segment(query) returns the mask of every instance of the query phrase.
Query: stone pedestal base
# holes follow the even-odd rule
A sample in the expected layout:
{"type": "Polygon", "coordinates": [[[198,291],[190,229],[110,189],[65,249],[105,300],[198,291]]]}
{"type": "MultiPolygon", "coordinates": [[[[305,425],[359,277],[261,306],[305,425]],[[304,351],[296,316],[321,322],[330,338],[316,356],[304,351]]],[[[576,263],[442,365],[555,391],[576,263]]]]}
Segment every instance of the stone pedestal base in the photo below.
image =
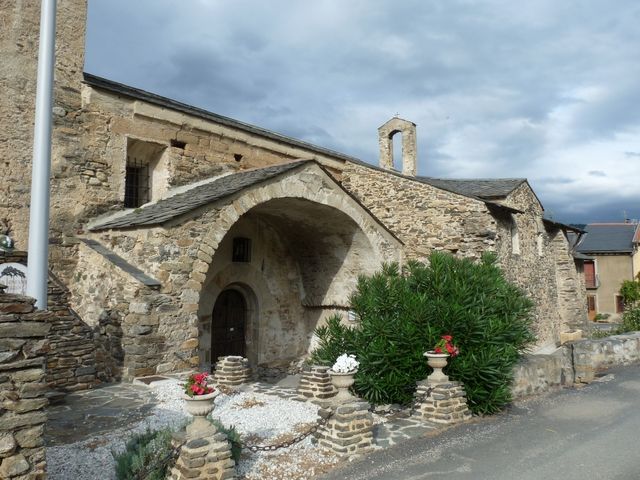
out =
{"type": "Polygon", "coordinates": [[[313,401],[320,401],[321,403],[331,398],[336,395],[337,391],[331,382],[330,376],[328,373],[329,367],[325,366],[313,366],[303,371],[298,385],[297,392],[301,395],[313,401]]]}
{"type": "MultiPolygon", "coordinates": [[[[235,478],[235,463],[231,456],[231,447],[223,433],[214,433],[211,437],[203,438],[189,438],[182,447],[178,458],[168,477],[171,480],[223,480],[235,478]]],[[[184,432],[181,438],[178,434],[174,439],[174,446],[181,444],[184,437],[184,432]]]]}
{"type": "Polygon", "coordinates": [[[467,420],[471,418],[471,413],[468,408],[466,398],[466,394],[463,385],[459,382],[453,382],[434,384],[427,382],[419,383],[416,393],[416,397],[417,401],[414,416],[418,417],[424,420],[437,423],[448,424],[456,423],[467,420]]]}
{"type": "Polygon", "coordinates": [[[233,387],[238,386],[248,381],[250,376],[250,370],[248,362],[248,359],[238,356],[228,356],[224,357],[219,357],[218,361],[215,367],[215,371],[213,375],[214,380],[217,385],[233,387]]]}
{"type": "Polygon", "coordinates": [[[319,445],[328,448],[340,455],[347,456],[368,453],[373,450],[374,443],[373,430],[373,418],[367,402],[355,402],[337,406],[328,422],[316,432],[315,436],[319,445]]]}

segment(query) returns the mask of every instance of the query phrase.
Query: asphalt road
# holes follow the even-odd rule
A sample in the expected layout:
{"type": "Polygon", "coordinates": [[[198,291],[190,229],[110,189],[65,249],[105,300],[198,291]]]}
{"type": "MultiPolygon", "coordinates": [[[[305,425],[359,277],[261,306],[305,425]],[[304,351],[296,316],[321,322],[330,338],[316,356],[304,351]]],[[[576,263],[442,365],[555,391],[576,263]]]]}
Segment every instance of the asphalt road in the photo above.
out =
{"type": "Polygon", "coordinates": [[[448,430],[432,437],[417,438],[391,448],[377,452],[324,476],[322,480],[425,480],[434,478],[452,480],[539,480],[543,479],[582,480],[589,479],[640,480],[640,365],[610,370],[596,382],[579,389],[566,389],[518,403],[502,414],[477,420],[448,430]]]}

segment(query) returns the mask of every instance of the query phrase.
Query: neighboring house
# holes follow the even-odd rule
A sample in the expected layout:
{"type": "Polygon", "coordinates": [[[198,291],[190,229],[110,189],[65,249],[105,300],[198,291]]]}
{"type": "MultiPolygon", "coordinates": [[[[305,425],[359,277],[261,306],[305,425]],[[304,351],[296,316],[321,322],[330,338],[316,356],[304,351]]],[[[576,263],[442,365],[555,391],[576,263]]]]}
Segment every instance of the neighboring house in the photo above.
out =
{"type": "MultiPolygon", "coordinates": [[[[417,176],[416,124],[394,117],[378,128],[379,166],[333,151],[109,80],[82,73],[86,6],[85,0],[59,0],[51,204],[51,267],[70,290],[72,305],[84,322],[96,330],[100,362],[119,363],[124,378],[196,367],[209,368],[220,354],[247,355],[251,364],[272,367],[304,357],[312,345],[314,328],[335,311],[346,313],[358,274],[370,274],[388,261],[424,260],[434,249],[477,260],[484,252],[494,252],[507,276],[529,294],[535,304],[535,328],[541,345],[558,343],[561,334],[586,322],[585,293],[581,285],[580,260],[575,264],[566,235],[578,229],[545,219],[543,206],[526,179],[441,179],[417,176]],[[402,136],[403,158],[394,160],[392,144],[402,136]]],[[[9,92],[0,97],[2,142],[0,220],[9,220],[17,246],[26,247],[36,46],[24,40],[17,49],[17,38],[37,38],[39,3],[26,1],[2,13],[0,80],[9,92]]]]}
{"type": "Polygon", "coordinates": [[[640,271],[640,255],[637,249],[640,241],[638,223],[594,223],[586,226],[586,233],[576,247],[577,252],[587,256],[583,261],[588,310],[589,318],[593,320],[597,314],[609,314],[612,320],[618,319],[624,308],[623,300],[619,293],[622,281],[635,279],[640,271]]]}

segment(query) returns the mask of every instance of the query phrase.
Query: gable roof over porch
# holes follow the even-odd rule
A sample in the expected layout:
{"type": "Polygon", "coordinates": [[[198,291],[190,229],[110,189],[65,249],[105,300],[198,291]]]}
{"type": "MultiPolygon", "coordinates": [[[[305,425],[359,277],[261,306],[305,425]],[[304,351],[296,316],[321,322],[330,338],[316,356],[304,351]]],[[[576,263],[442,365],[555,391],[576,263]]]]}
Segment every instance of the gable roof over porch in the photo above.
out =
{"type": "Polygon", "coordinates": [[[396,234],[391,230],[354,196],[349,192],[318,162],[314,160],[299,160],[291,162],[268,167],[242,171],[209,179],[176,189],[168,196],[158,201],[136,209],[123,211],[103,219],[97,219],[89,225],[89,230],[94,231],[126,229],[160,225],[198,208],[229,197],[255,185],[265,182],[290,172],[313,165],[322,170],[328,179],[367,213],[370,218],[381,227],[399,244],[403,244],[396,234]]]}

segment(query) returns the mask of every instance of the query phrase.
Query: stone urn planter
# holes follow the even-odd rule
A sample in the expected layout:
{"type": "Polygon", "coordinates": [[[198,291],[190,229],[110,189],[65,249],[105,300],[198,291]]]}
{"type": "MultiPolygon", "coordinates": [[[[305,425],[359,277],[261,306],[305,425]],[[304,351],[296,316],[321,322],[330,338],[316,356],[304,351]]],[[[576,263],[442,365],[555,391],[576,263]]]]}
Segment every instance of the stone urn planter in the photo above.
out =
{"type": "Polygon", "coordinates": [[[221,393],[217,390],[211,393],[203,395],[195,395],[191,397],[185,394],[183,396],[185,403],[185,411],[195,417],[201,416],[204,417],[208,415],[214,409],[214,399],[221,393]]]}
{"type": "Polygon", "coordinates": [[[201,434],[203,435],[215,433],[215,428],[205,417],[214,410],[214,399],[219,395],[220,391],[216,390],[214,392],[203,395],[194,395],[193,398],[183,393],[183,398],[185,402],[185,411],[193,416],[193,422],[187,426],[187,434],[190,438],[197,437],[201,434]]]}
{"type": "Polygon", "coordinates": [[[331,382],[337,388],[338,392],[333,398],[334,401],[338,403],[344,403],[355,400],[356,397],[350,393],[349,388],[353,385],[355,381],[354,377],[357,372],[357,370],[345,373],[337,372],[330,370],[328,372],[331,378],[331,382]]]}
{"type": "Polygon", "coordinates": [[[443,373],[442,369],[447,366],[448,359],[450,355],[447,353],[436,353],[432,351],[428,351],[423,354],[427,359],[427,363],[434,370],[432,374],[427,377],[428,383],[434,384],[445,383],[449,382],[448,376],[443,373]]]}

